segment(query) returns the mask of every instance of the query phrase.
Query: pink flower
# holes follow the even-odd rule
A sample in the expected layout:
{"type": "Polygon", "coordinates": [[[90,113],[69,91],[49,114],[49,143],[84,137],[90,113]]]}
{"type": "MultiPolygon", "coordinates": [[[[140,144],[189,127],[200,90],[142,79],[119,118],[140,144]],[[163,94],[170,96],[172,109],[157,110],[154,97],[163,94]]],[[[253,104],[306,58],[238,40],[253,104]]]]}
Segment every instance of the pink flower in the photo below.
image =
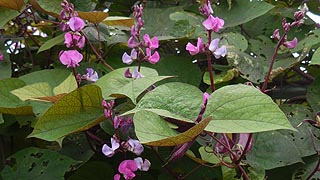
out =
{"type": "Polygon", "coordinates": [[[3,61],[4,60],[4,56],[0,51],[0,61],[3,61]]]}
{"type": "Polygon", "coordinates": [[[295,48],[298,42],[297,38],[295,37],[293,40],[284,42],[283,45],[288,48],[291,49],[295,48]]]}
{"type": "Polygon", "coordinates": [[[212,7],[211,6],[211,2],[209,1],[208,0],[205,4],[200,6],[199,9],[200,13],[208,17],[209,16],[213,13],[212,7]]]}
{"type": "Polygon", "coordinates": [[[133,179],[135,176],[134,171],[137,171],[138,169],[138,167],[135,161],[133,160],[125,160],[121,162],[118,168],[118,171],[122,174],[123,174],[125,179],[127,180],[129,179],[133,179]]]}
{"type": "Polygon", "coordinates": [[[138,68],[134,68],[132,75],[132,78],[136,79],[144,77],[138,70],[138,68]]]}
{"type": "Polygon", "coordinates": [[[133,61],[137,59],[137,52],[134,48],[133,50],[132,48],[130,56],[125,52],[122,57],[122,59],[123,63],[128,64],[128,65],[132,63],[133,61]]]}
{"type": "Polygon", "coordinates": [[[138,140],[134,140],[130,138],[127,142],[129,146],[128,149],[130,151],[136,154],[137,155],[139,155],[143,152],[144,148],[140,143],[138,140]]]}
{"type": "Polygon", "coordinates": [[[205,47],[203,43],[202,44],[202,40],[199,36],[197,43],[197,46],[195,46],[189,42],[186,46],[186,50],[188,50],[191,55],[195,55],[199,53],[199,52],[203,52],[205,51],[205,47]]]}
{"type": "Polygon", "coordinates": [[[114,180],[120,180],[120,174],[115,174],[114,176],[114,180]]]}
{"type": "Polygon", "coordinates": [[[128,47],[130,48],[134,48],[138,46],[140,44],[136,42],[134,37],[132,36],[131,36],[128,41],[128,47]]]}
{"type": "Polygon", "coordinates": [[[84,47],[85,43],[85,38],[79,33],[73,33],[67,32],[64,37],[65,41],[64,42],[66,46],[66,47],[70,48],[71,47],[78,47],[82,49],[84,47]]]}
{"type": "Polygon", "coordinates": [[[140,171],[148,171],[151,165],[150,161],[147,159],[146,158],[144,162],[143,159],[140,157],[137,158],[135,158],[134,161],[136,162],[137,166],[140,171]]]}
{"type": "Polygon", "coordinates": [[[276,29],[273,33],[273,38],[278,41],[280,40],[280,38],[279,29],[276,29]]]}
{"type": "Polygon", "coordinates": [[[143,37],[143,38],[145,42],[145,46],[146,46],[151,49],[153,49],[151,50],[155,49],[159,47],[159,42],[157,37],[153,37],[151,40],[148,34],[145,34],[143,37]]]}
{"type": "Polygon", "coordinates": [[[219,18],[220,17],[214,17],[211,15],[203,22],[203,26],[207,29],[205,30],[211,31],[211,30],[215,32],[219,32],[219,30],[223,28],[224,24],[224,20],[219,18]]]}
{"type": "Polygon", "coordinates": [[[115,152],[120,146],[120,144],[115,140],[117,139],[111,138],[111,147],[110,147],[106,144],[103,145],[102,149],[102,153],[108,157],[112,157],[115,153],[115,152]]]}
{"type": "Polygon", "coordinates": [[[71,19],[70,17],[69,23],[70,29],[73,31],[79,31],[83,29],[85,25],[84,21],[80,18],[78,17],[72,17],[71,19]]]}
{"type": "Polygon", "coordinates": [[[79,66],[79,61],[80,63],[83,58],[83,55],[76,50],[69,50],[65,51],[60,51],[59,56],[60,60],[62,64],[67,65],[68,69],[70,67],[75,67],[79,66]]]}
{"type": "Polygon", "coordinates": [[[81,77],[84,79],[91,82],[95,82],[97,81],[99,77],[98,78],[98,73],[91,68],[87,68],[86,71],[87,69],[87,73],[81,77]]]}
{"type": "Polygon", "coordinates": [[[221,57],[225,57],[226,55],[226,47],[224,45],[219,48],[219,40],[220,42],[219,38],[215,38],[217,39],[212,40],[209,46],[209,50],[212,52],[216,59],[219,59],[221,57]]]}
{"type": "Polygon", "coordinates": [[[155,64],[159,61],[160,57],[159,53],[156,51],[155,50],[154,54],[151,54],[151,50],[150,48],[146,48],[146,57],[145,57],[151,64],[155,64]]]}

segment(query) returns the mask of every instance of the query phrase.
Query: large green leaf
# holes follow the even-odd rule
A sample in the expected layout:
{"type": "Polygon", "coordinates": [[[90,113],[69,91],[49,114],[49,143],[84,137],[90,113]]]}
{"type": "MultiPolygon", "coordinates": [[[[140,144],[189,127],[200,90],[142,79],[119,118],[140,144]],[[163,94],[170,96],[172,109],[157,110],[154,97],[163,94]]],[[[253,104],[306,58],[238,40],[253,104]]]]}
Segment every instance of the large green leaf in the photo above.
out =
{"type": "Polygon", "coordinates": [[[319,112],[320,110],[320,93],[319,95],[320,89],[320,78],[318,78],[308,87],[306,97],[309,104],[315,113],[319,112]]]}
{"type": "MultiPolygon", "coordinates": [[[[127,68],[120,68],[118,69],[113,71],[100,78],[96,83],[101,89],[102,91],[103,98],[108,99],[110,99],[109,95],[117,93],[118,90],[125,87],[126,86],[133,85],[133,81],[134,82],[138,80],[133,80],[130,78],[125,78],[124,74],[127,68]]],[[[142,67],[141,69],[141,73],[146,77],[152,77],[158,76],[158,74],[155,70],[150,68],[142,67]]],[[[144,85],[150,85],[141,89],[143,89],[138,95],[147,88],[153,84],[147,84],[147,83],[144,85]]],[[[133,72],[134,67],[130,67],[130,71],[133,72]]],[[[136,97],[131,94],[131,96],[134,100],[136,97]]]]}
{"type": "Polygon", "coordinates": [[[0,29],[3,29],[4,25],[8,23],[10,20],[14,18],[20,14],[19,12],[11,9],[3,8],[5,7],[0,7],[0,29]]]}
{"type": "Polygon", "coordinates": [[[156,114],[151,112],[145,111],[139,111],[134,115],[134,119],[135,131],[137,136],[141,143],[151,146],[174,146],[185,143],[191,141],[201,133],[204,129],[211,119],[208,118],[195,125],[188,130],[184,132],[179,134],[170,128],[170,127],[166,121],[156,114]]]}
{"type": "Polygon", "coordinates": [[[22,101],[16,96],[9,92],[13,90],[24,86],[25,84],[22,80],[11,78],[7,78],[9,79],[0,80],[0,113],[6,114],[21,115],[31,115],[33,114],[32,109],[33,108],[26,103],[22,101]]]}
{"type": "Polygon", "coordinates": [[[43,44],[42,44],[40,48],[39,48],[37,53],[39,53],[43,51],[47,50],[55,46],[55,45],[62,44],[64,41],[64,34],[61,34],[55,37],[50,39],[43,44]]]}
{"type": "Polygon", "coordinates": [[[246,157],[249,162],[256,162],[262,166],[266,169],[271,169],[275,168],[289,165],[300,162],[303,162],[299,155],[299,151],[297,148],[288,137],[283,135],[277,131],[267,132],[259,133],[254,135],[254,145],[250,152],[247,153],[246,157]]]}
{"type": "Polygon", "coordinates": [[[94,180],[109,179],[113,179],[114,175],[115,174],[113,168],[109,163],[102,161],[90,161],[82,166],[73,174],[67,179],[70,180],[86,180],[90,179],[94,180]]]}
{"type": "Polygon", "coordinates": [[[70,75],[70,71],[69,71],[65,69],[52,69],[48,70],[44,70],[38,71],[24,75],[24,76],[19,77],[19,79],[23,80],[27,85],[41,82],[48,82],[51,87],[55,87],[59,85],[61,83],[70,75]]]}
{"type": "MultiPolygon", "coordinates": [[[[292,175],[292,180],[306,180],[307,178],[313,171],[316,167],[318,163],[319,159],[320,158],[316,155],[302,159],[304,160],[304,164],[300,168],[295,170],[295,171],[292,175]]],[[[317,180],[320,179],[320,173],[316,172],[312,177],[311,179],[313,180],[317,180]]]]}
{"type": "MultiPolygon", "coordinates": [[[[10,58],[9,54],[4,51],[0,50],[0,54],[1,52],[4,56],[4,60],[0,61],[0,80],[3,79],[10,78],[12,73],[11,69],[11,65],[10,58]]],[[[0,44],[0,49],[4,48],[1,45],[0,44]]],[[[0,41],[0,43],[5,43],[2,41],[0,41]]],[[[1,8],[0,11],[1,13],[1,8]]],[[[1,14],[0,17],[1,19],[1,14]]]]}
{"type": "Polygon", "coordinates": [[[294,130],[284,114],[269,96],[262,93],[254,87],[240,84],[238,85],[233,85],[225,86],[212,93],[210,97],[203,117],[211,116],[212,120],[205,130],[221,133],[243,133],[267,131],[279,129],[285,129],[294,130]]]}
{"type": "Polygon", "coordinates": [[[137,112],[141,110],[151,111],[152,112],[162,116],[192,122],[196,120],[201,108],[202,100],[202,92],[197,88],[191,85],[186,84],[178,82],[171,82],[173,83],[168,83],[161,85],[154,90],[146,94],[138,103],[136,108],[131,111],[127,112],[126,114],[137,112]]]}
{"type": "Polygon", "coordinates": [[[245,23],[266,13],[274,7],[274,6],[270,4],[263,1],[253,1],[233,0],[232,3],[232,8],[228,11],[229,7],[226,1],[222,1],[219,5],[214,7],[215,16],[216,15],[225,20],[225,26],[223,27],[231,27],[239,25],[245,23]]]}
{"type": "Polygon", "coordinates": [[[312,56],[310,64],[315,65],[320,65],[320,48],[317,48],[313,55],[312,56]]]}
{"type": "Polygon", "coordinates": [[[40,82],[42,83],[37,83],[25,86],[21,88],[16,89],[10,92],[20,98],[22,101],[31,100],[36,100],[36,98],[41,97],[53,96],[52,95],[52,89],[49,84],[45,82],[40,82]]]}
{"type": "Polygon", "coordinates": [[[56,180],[63,180],[66,172],[71,170],[71,166],[77,163],[76,161],[66,156],[60,154],[54,151],[49,150],[30,147],[31,148],[24,149],[16,153],[12,156],[8,158],[9,162],[7,166],[3,170],[1,173],[3,179],[6,180],[20,179],[27,180],[41,180],[45,179],[56,180]]]}
{"type": "Polygon", "coordinates": [[[138,96],[143,92],[149,87],[156,83],[156,82],[160,81],[164,79],[170,78],[170,76],[156,76],[152,77],[152,76],[150,77],[144,77],[137,79],[131,79],[130,78],[131,82],[125,85],[116,91],[110,96],[114,97],[118,97],[120,95],[124,95],[130,98],[135,105],[136,105],[138,96]]]}
{"type": "Polygon", "coordinates": [[[64,96],[45,112],[43,116],[39,119],[35,125],[33,132],[28,137],[35,137],[49,141],[56,141],[64,136],[74,132],[81,131],[85,130],[97,124],[102,120],[100,116],[104,113],[101,104],[102,98],[101,91],[99,87],[94,85],[88,85],[80,88],[64,96]]]}

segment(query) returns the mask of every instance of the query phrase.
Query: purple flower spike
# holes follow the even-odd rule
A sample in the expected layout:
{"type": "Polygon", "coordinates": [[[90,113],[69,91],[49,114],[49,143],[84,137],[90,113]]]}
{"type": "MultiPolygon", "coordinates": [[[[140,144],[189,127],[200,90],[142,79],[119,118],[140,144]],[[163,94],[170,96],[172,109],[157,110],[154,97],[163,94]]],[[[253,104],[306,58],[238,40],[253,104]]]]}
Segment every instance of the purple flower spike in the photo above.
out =
{"type": "Polygon", "coordinates": [[[83,29],[85,25],[84,21],[80,18],[78,17],[72,17],[71,19],[70,17],[69,23],[70,29],[73,31],[79,31],[83,29]]]}
{"type": "Polygon", "coordinates": [[[111,149],[108,145],[104,144],[102,148],[102,153],[108,157],[112,157],[115,153],[115,152],[120,146],[120,144],[115,140],[117,139],[111,138],[111,149]]]}
{"type": "Polygon", "coordinates": [[[143,152],[144,148],[140,143],[138,140],[134,140],[130,138],[127,142],[129,146],[128,149],[130,151],[136,154],[137,155],[139,155],[143,152]]]}
{"type": "Polygon", "coordinates": [[[224,24],[224,20],[219,18],[220,17],[214,17],[211,15],[203,22],[203,26],[207,29],[206,30],[210,31],[219,32],[219,30],[223,28],[224,24]]]}
{"type": "Polygon", "coordinates": [[[145,40],[145,45],[149,48],[153,50],[154,49],[158,48],[159,46],[159,42],[157,37],[153,37],[151,40],[148,34],[146,34],[143,36],[144,42],[145,40]]]}
{"type": "Polygon", "coordinates": [[[137,158],[135,158],[134,161],[136,162],[137,166],[140,171],[148,171],[151,165],[150,161],[147,159],[146,158],[144,162],[143,159],[140,157],[137,158]]]}
{"type": "Polygon", "coordinates": [[[190,52],[189,53],[192,55],[195,55],[199,53],[200,52],[204,52],[205,48],[204,47],[204,43],[203,45],[202,40],[203,39],[199,38],[198,37],[197,46],[192,45],[194,44],[188,43],[186,46],[186,50],[190,52]]]}
{"type": "Polygon", "coordinates": [[[83,55],[76,50],[70,50],[66,51],[60,51],[59,56],[60,60],[62,64],[67,65],[67,68],[71,67],[75,67],[79,66],[79,64],[83,58],[83,55]]]}
{"type": "Polygon", "coordinates": [[[136,176],[135,175],[134,171],[137,171],[138,169],[136,162],[133,160],[125,160],[121,162],[118,168],[118,171],[122,174],[123,174],[125,179],[127,180],[132,179],[136,176]]]}
{"type": "Polygon", "coordinates": [[[73,33],[67,32],[64,37],[65,41],[64,42],[66,46],[66,47],[70,48],[71,47],[78,47],[82,49],[84,47],[85,43],[85,38],[79,33],[73,33]]]}
{"type": "Polygon", "coordinates": [[[128,65],[132,63],[133,61],[137,59],[137,52],[134,48],[133,50],[132,48],[130,56],[125,52],[122,57],[122,59],[123,63],[128,64],[128,65]]]}
{"type": "Polygon", "coordinates": [[[291,49],[295,48],[298,42],[297,38],[295,37],[293,40],[284,42],[283,45],[288,48],[291,49]]]}
{"type": "Polygon", "coordinates": [[[156,51],[155,50],[154,54],[151,54],[151,50],[150,48],[146,48],[146,57],[147,61],[151,63],[151,64],[155,64],[159,61],[160,57],[159,53],[156,51]]]}

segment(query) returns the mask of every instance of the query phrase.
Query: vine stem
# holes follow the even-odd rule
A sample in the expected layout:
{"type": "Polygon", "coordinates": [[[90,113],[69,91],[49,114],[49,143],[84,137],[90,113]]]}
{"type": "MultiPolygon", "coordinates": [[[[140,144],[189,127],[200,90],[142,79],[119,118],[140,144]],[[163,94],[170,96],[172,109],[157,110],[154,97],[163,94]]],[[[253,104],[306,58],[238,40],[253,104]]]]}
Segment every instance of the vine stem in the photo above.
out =
{"type": "Polygon", "coordinates": [[[241,165],[238,165],[239,170],[241,171],[242,175],[245,180],[250,180],[250,178],[248,176],[246,172],[241,165]]]}
{"type": "MultiPolygon", "coordinates": [[[[211,53],[206,53],[207,57],[208,69],[210,77],[210,86],[213,93],[215,90],[215,86],[214,82],[213,71],[211,59],[211,53]]],[[[211,40],[211,35],[212,31],[210,30],[206,31],[208,32],[208,44],[210,44],[211,40]]]]}
{"type": "Polygon", "coordinates": [[[251,140],[252,142],[253,135],[254,134],[250,133],[244,149],[242,153],[238,159],[235,163],[238,164],[240,164],[241,160],[243,159],[245,155],[247,150],[248,150],[251,140]]]}
{"type": "Polygon", "coordinates": [[[271,63],[270,63],[267,75],[265,78],[265,80],[261,89],[262,92],[265,93],[267,87],[268,81],[269,81],[272,69],[275,62],[276,56],[279,49],[283,42],[283,41],[287,34],[287,32],[284,32],[284,33],[278,42],[273,54],[272,57],[271,63]]]}
{"type": "Polygon", "coordinates": [[[94,52],[101,63],[103,64],[108,68],[113,71],[115,69],[107,63],[105,61],[102,57],[96,50],[92,43],[91,44],[91,40],[90,42],[88,38],[81,30],[81,33],[86,39],[93,52],[94,52]]]}

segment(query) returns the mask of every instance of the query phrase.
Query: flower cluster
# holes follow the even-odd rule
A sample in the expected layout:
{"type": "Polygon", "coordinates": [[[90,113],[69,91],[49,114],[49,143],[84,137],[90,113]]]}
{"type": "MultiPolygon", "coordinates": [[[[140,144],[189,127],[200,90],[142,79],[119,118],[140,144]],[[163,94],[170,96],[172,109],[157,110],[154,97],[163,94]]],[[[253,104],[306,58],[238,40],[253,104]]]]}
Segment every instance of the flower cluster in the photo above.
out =
{"type": "Polygon", "coordinates": [[[78,17],[78,13],[74,10],[74,5],[71,3],[69,3],[65,0],[61,3],[61,5],[63,9],[60,14],[62,21],[60,25],[62,31],[66,32],[64,38],[65,39],[64,44],[65,44],[67,48],[73,48],[72,50],[60,51],[59,56],[59,58],[62,64],[66,65],[68,68],[71,67],[73,68],[79,66],[79,64],[83,58],[82,54],[75,49],[79,48],[81,49],[84,47],[85,43],[85,37],[79,32],[84,28],[85,24],[85,23],[82,19],[78,17]]]}
{"type": "MultiPolygon", "coordinates": [[[[106,157],[111,157],[117,152],[125,152],[129,151],[133,153],[138,156],[145,150],[141,143],[137,140],[133,139],[128,136],[127,141],[122,141],[116,133],[111,139],[111,145],[104,144],[102,147],[102,152],[106,157]]],[[[118,168],[119,174],[116,174],[114,177],[115,180],[120,179],[120,175],[121,173],[125,179],[132,179],[136,176],[134,172],[138,170],[143,171],[148,171],[151,164],[149,160],[145,159],[144,162],[141,157],[138,157],[133,160],[125,160],[121,162],[118,168]]],[[[124,134],[129,134],[129,130],[132,124],[132,119],[129,117],[122,117],[114,115],[113,108],[115,104],[114,99],[108,102],[103,99],[102,104],[104,108],[104,114],[107,119],[111,120],[115,129],[117,130],[121,129],[124,134]]]]}
{"type": "Polygon", "coordinates": [[[134,12],[133,14],[136,21],[135,26],[134,24],[131,28],[131,35],[128,41],[128,47],[132,49],[130,53],[130,55],[125,52],[122,57],[122,61],[126,64],[130,64],[134,62],[134,61],[138,61],[140,63],[144,61],[147,61],[152,64],[156,64],[159,61],[160,57],[159,53],[155,50],[159,47],[159,42],[157,37],[149,38],[151,37],[147,34],[143,35],[143,41],[140,36],[140,31],[144,24],[142,17],[143,6],[141,5],[135,5],[134,8],[134,12]]]}
{"type": "Polygon", "coordinates": [[[282,27],[285,33],[282,39],[281,39],[279,31],[279,29],[276,29],[273,34],[273,38],[278,41],[282,41],[279,43],[290,49],[294,49],[298,42],[298,41],[296,37],[294,37],[294,39],[290,41],[287,40],[287,36],[286,34],[292,27],[296,27],[301,25],[305,22],[304,21],[305,10],[302,9],[302,10],[295,12],[294,17],[294,22],[290,23],[286,22],[286,20],[284,17],[282,20],[282,27]]]}
{"type": "MultiPolygon", "coordinates": [[[[207,49],[214,55],[216,59],[218,59],[222,57],[225,57],[226,53],[226,46],[222,45],[224,46],[219,47],[219,43],[220,39],[218,38],[215,39],[210,42],[208,42],[209,45],[203,43],[202,39],[199,37],[197,41],[197,42],[196,46],[189,42],[186,46],[186,50],[192,55],[195,55],[199,53],[205,53],[207,49]]],[[[199,9],[200,13],[207,17],[207,18],[202,24],[204,27],[208,32],[209,33],[214,32],[218,32],[223,28],[224,24],[224,20],[217,17],[212,16],[213,11],[211,5],[210,1],[209,0],[203,5],[201,5],[199,9]]]]}

